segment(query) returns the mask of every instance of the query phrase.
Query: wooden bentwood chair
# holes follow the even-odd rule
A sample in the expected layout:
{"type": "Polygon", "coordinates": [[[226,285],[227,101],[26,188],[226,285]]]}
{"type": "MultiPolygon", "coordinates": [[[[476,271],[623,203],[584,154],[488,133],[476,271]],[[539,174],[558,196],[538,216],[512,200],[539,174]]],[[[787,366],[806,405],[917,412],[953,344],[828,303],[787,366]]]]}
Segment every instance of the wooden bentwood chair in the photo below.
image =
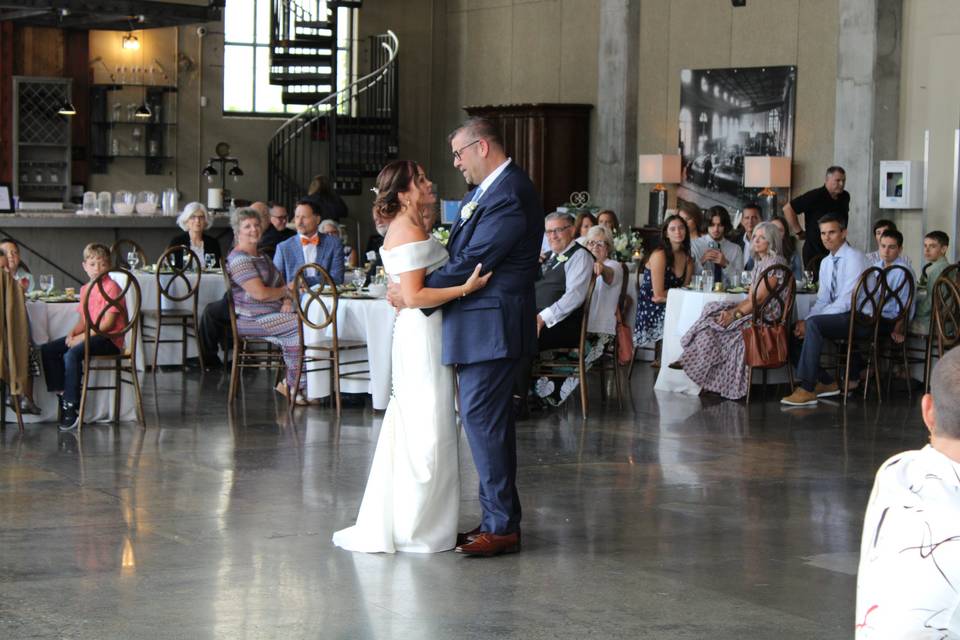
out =
{"type": "MultiPolygon", "coordinates": [[[[774,328],[783,325],[789,332],[796,295],[796,280],[790,268],[784,265],[775,264],[764,270],[759,276],[752,289],[752,311],[751,324],[756,332],[765,327],[774,328]],[[762,290],[766,292],[766,296],[760,301],[759,296],[762,290]]],[[[748,366],[746,403],[750,404],[753,371],[756,367],[748,366]]],[[[793,367],[789,360],[785,364],[775,368],[786,368],[791,392],[794,388],[793,367]]],[[[763,367],[764,389],[766,389],[766,374],[768,369],[773,367],[763,367]]]]}
{"type": "Polygon", "coordinates": [[[134,388],[138,422],[145,427],[141,393],[137,371],[137,349],[141,307],[141,292],[138,282],[131,272],[122,268],[116,267],[102,274],[90,284],[89,293],[95,288],[108,304],[95,318],[91,317],[88,302],[90,293],[83,305],[84,322],[86,326],[84,332],[84,357],[82,390],[79,409],[78,431],[83,427],[85,407],[89,391],[115,390],[113,416],[114,423],[119,423],[122,385],[129,384],[134,388]],[[90,340],[93,334],[107,339],[124,338],[124,347],[120,353],[108,355],[92,355],[89,348],[90,340]],[[99,330],[99,323],[109,310],[117,311],[124,322],[110,333],[99,330]],[[114,371],[114,384],[110,386],[90,386],[91,376],[94,371],[114,371]],[[122,276],[121,291],[117,297],[112,297],[104,290],[104,282],[111,278],[112,273],[122,276]],[[123,305],[130,290],[135,294],[132,304],[123,305]],[[100,363],[107,363],[107,366],[93,366],[100,363]],[[129,380],[124,378],[124,374],[129,374],[129,380]]]}
{"type": "Polygon", "coordinates": [[[937,280],[934,286],[934,296],[932,308],[930,346],[927,350],[925,368],[926,391],[929,392],[933,353],[932,343],[936,340],[937,350],[936,358],[942,358],[945,353],[960,343],[960,287],[955,280],[950,277],[945,277],[946,271],[937,280]]]}
{"type": "MultiPolygon", "coordinates": [[[[891,303],[895,304],[896,314],[893,318],[885,319],[895,327],[902,323],[904,336],[906,334],[915,295],[915,284],[911,271],[901,265],[893,265],[883,270],[884,294],[881,310],[891,303]]],[[[907,376],[907,387],[908,397],[912,398],[912,386],[909,376],[908,347],[906,338],[902,343],[897,343],[889,336],[878,336],[878,353],[880,358],[889,362],[887,381],[887,393],[890,393],[894,370],[893,363],[901,364],[907,376]]]]}
{"type": "Polygon", "coordinates": [[[872,373],[879,398],[881,394],[880,379],[878,367],[878,333],[885,288],[883,271],[877,267],[870,267],[862,272],[851,295],[851,308],[847,338],[832,340],[836,351],[832,354],[822,354],[828,361],[832,357],[836,380],[843,380],[843,404],[846,404],[849,394],[851,359],[855,349],[865,356],[868,379],[864,385],[864,399],[866,399],[872,373]],[[857,326],[867,330],[866,336],[856,336],[857,326]]]}
{"type": "MultiPolygon", "coordinates": [[[[228,393],[228,404],[232,405],[236,397],[243,368],[266,369],[275,369],[277,373],[276,380],[280,380],[285,368],[282,351],[275,345],[264,338],[240,336],[238,331],[236,310],[232,292],[231,282],[225,260],[221,259],[220,264],[224,280],[228,306],[230,326],[233,345],[230,383],[228,393]]],[[[290,402],[295,400],[291,397],[290,402]]]]}
{"type": "Polygon", "coordinates": [[[579,381],[582,415],[583,419],[587,419],[588,409],[587,371],[585,365],[587,330],[589,323],[589,313],[593,294],[597,279],[591,277],[582,307],[583,312],[579,336],[578,346],[574,348],[560,348],[541,351],[532,375],[534,379],[542,377],[561,380],[569,377],[572,373],[578,376],[579,381]],[[576,365],[571,368],[571,360],[576,360],[576,365]]]}
{"type": "Polygon", "coordinates": [[[160,343],[181,343],[181,366],[186,368],[188,338],[192,337],[196,341],[200,369],[204,369],[202,350],[199,340],[198,301],[203,265],[199,258],[189,247],[178,245],[169,248],[163,253],[157,263],[156,282],[156,309],[142,311],[144,339],[149,340],[148,331],[152,332],[154,345],[153,368],[154,375],[159,367],[158,355],[160,343]],[[161,338],[162,326],[176,326],[180,328],[180,338],[161,338]],[[165,301],[172,303],[180,303],[190,300],[190,309],[165,309],[165,301]],[[180,294],[175,293],[178,282],[183,283],[186,292],[180,294]],[[192,283],[188,271],[196,273],[196,279],[192,283]],[[187,254],[187,261],[180,261],[181,256],[187,254]],[[160,273],[166,269],[170,273],[160,273]]]}
{"type": "Polygon", "coordinates": [[[337,323],[337,310],[339,302],[339,293],[335,284],[328,272],[316,263],[308,263],[299,268],[294,278],[294,292],[297,302],[295,306],[299,319],[298,328],[300,341],[303,351],[303,365],[298,373],[296,388],[300,387],[302,374],[320,371],[330,371],[330,384],[338,417],[342,411],[340,384],[342,378],[369,378],[369,365],[364,369],[351,368],[350,372],[342,372],[342,366],[368,362],[367,358],[359,357],[345,361],[341,359],[342,352],[357,352],[368,348],[363,341],[339,339],[337,323]],[[307,344],[304,334],[304,326],[316,331],[329,329],[330,337],[307,344]],[[319,279],[318,284],[311,286],[307,281],[306,272],[313,268],[319,279]]]}
{"type": "MultiPolygon", "coordinates": [[[[629,357],[631,361],[628,366],[632,366],[632,358],[636,350],[635,346],[628,354],[621,353],[619,341],[615,332],[612,342],[608,342],[601,357],[594,364],[594,369],[599,373],[600,381],[601,401],[605,402],[607,398],[606,374],[610,372],[614,379],[619,408],[622,408],[623,400],[622,377],[620,360],[626,361],[629,357]]],[[[630,279],[627,263],[619,263],[622,270],[622,282],[617,304],[621,317],[632,304],[627,291],[630,279]]]]}

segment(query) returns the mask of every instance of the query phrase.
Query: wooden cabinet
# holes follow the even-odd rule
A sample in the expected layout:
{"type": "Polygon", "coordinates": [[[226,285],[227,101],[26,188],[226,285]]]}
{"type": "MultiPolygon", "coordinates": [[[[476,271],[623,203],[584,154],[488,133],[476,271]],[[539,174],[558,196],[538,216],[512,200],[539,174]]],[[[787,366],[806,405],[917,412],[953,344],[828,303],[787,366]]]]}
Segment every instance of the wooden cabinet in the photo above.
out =
{"type": "Polygon", "coordinates": [[[58,110],[71,98],[71,79],[53,78],[13,76],[13,175],[14,179],[13,192],[23,202],[68,203],[71,184],[71,134],[70,117],[58,114],[58,110]]]}
{"type": "Polygon", "coordinates": [[[571,192],[588,190],[589,144],[589,121],[592,104],[521,104],[515,105],[464,107],[469,116],[480,116],[491,120],[498,125],[503,138],[507,154],[527,172],[540,194],[546,212],[552,211],[569,200],[571,192]]]}

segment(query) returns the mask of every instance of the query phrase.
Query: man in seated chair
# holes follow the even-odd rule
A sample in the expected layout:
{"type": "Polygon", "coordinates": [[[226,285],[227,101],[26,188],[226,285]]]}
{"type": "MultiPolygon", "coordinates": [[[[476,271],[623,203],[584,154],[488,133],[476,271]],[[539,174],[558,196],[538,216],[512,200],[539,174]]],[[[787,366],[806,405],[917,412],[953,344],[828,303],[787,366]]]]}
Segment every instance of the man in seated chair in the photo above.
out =
{"type": "Polygon", "coordinates": [[[877,473],[866,511],[861,544],[856,601],[855,636],[858,640],[874,638],[960,638],[960,455],[960,349],[952,349],[940,360],[932,372],[931,393],[924,395],[921,402],[922,418],[930,434],[930,444],[921,449],[902,452],[884,462],[877,473]]]}
{"type": "MultiPolygon", "coordinates": [[[[908,303],[909,289],[902,284],[905,277],[903,271],[895,270],[887,280],[887,285],[894,291],[899,290],[899,303],[895,300],[888,300],[883,309],[880,331],[880,335],[889,335],[896,343],[902,343],[906,334],[906,326],[913,314],[913,307],[905,320],[900,322],[893,328],[886,321],[894,319],[902,307],[908,303]]],[[[878,245],[877,260],[867,265],[885,269],[894,265],[906,268],[916,285],[916,279],[909,261],[901,254],[903,238],[902,234],[894,229],[889,229],[883,232],[878,245]]]]}
{"type": "MultiPolygon", "coordinates": [[[[816,405],[819,398],[840,395],[839,384],[820,365],[820,356],[825,340],[847,338],[851,305],[851,297],[860,276],[867,267],[864,253],[846,243],[847,232],[845,220],[831,214],[827,214],[821,217],[819,225],[821,242],[830,253],[821,262],[819,274],[819,288],[816,301],[805,319],[797,322],[794,334],[802,346],[798,356],[796,341],[792,354],[797,360],[797,376],[799,383],[792,394],[782,399],[781,403],[792,406],[816,405]]],[[[856,354],[851,365],[851,377],[858,380],[863,364],[862,359],[856,354]]],[[[863,335],[869,333],[867,328],[859,326],[855,329],[863,335]]]]}
{"type": "Polygon", "coordinates": [[[915,314],[910,326],[910,333],[924,336],[929,334],[935,284],[937,280],[950,263],[946,257],[949,247],[949,236],[943,231],[936,230],[928,233],[924,239],[924,259],[926,263],[923,268],[920,282],[917,287],[923,285],[927,294],[918,301],[915,314]]]}
{"type": "Polygon", "coordinates": [[[729,214],[725,208],[720,206],[713,206],[707,212],[707,235],[701,236],[691,242],[691,246],[694,262],[698,267],[707,270],[712,270],[715,282],[723,282],[725,277],[729,280],[731,275],[739,285],[739,279],[744,266],[743,251],[738,245],[726,239],[726,234],[730,233],[732,225],[729,214]]]}
{"type": "MultiPolygon", "coordinates": [[[[310,262],[318,264],[326,270],[336,284],[342,284],[344,276],[343,246],[340,240],[334,236],[318,232],[321,219],[312,201],[305,199],[298,202],[295,210],[294,221],[298,234],[278,244],[274,258],[274,264],[283,275],[287,283],[292,282],[299,268],[310,262]]],[[[320,280],[315,274],[307,274],[307,282],[312,285],[320,280]]]]}
{"type": "MultiPolygon", "coordinates": [[[[590,280],[593,276],[593,258],[590,252],[574,240],[574,218],[566,213],[553,212],[545,217],[545,234],[552,251],[541,266],[541,274],[535,285],[535,291],[537,310],[538,351],[559,348],[573,348],[578,346],[584,301],[590,280]]],[[[528,357],[519,361],[514,387],[514,404],[517,415],[522,418],[527,415],[526,397],[531,384],[530,379],[534,361],[528,357]]]]}
{"type": "Polygon", "coordinates": [[[269,208],[269,224],[264,230],[258,243],[258,250],[272,258],[275,254],[276,246],[281,242],[295,235],[295,231],[287,227],[288,218],[286,209],[283,205],[272,202],[268,204],[269,208]]]}

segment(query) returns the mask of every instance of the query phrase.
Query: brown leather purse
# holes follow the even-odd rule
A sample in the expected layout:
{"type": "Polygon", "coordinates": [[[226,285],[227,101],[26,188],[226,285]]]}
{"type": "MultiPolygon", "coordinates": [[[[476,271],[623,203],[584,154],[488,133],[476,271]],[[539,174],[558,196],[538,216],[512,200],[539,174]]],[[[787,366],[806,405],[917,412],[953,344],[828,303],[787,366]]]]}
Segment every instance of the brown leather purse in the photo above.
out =
{"type": "Polygon", "coordinates": [[[751,367],[760,368],[778,368],[786,365],[788,358],[788,346],[786,325],[782,324],[772,326],[751,324],[741,329],[745,347],[745,364],[751,367]]]}

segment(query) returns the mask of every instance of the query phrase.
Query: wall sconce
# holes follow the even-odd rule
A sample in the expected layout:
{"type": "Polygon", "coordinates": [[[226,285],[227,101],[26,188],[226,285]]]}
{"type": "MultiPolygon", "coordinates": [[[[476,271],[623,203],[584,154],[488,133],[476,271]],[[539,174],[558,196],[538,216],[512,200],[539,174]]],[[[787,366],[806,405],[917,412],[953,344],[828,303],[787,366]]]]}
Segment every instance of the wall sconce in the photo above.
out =
{"type": "Polygon", "coordinates": [[[791,157],[755,156],[745,156],[744,161],[744,187],[749,188],[763,188],[757,195],[764,209],[763,214],[764,220],[769,220],[778,213],[777,206],[777,192],[772,188],[777,187],[789,187],[791,183],[791,157]]]}
{"type": "Polygon", "coordinates": [[[638,159],[638,183],[655,185],[649,193],[649,204],[648,225],[659,227],[663,222],[666,209],[667,191],[665,184],[680,184],[681,172],[681,159],[679,155],[641,154],[638,159]]]}
{"type": "Polygon", "coordinates": [[[140,49],[140,44],[139,39],[135,36],[131,34],[126,34],[128,35],[123,36],[121,45],[123,50],[136,50],[140,49]]]}

